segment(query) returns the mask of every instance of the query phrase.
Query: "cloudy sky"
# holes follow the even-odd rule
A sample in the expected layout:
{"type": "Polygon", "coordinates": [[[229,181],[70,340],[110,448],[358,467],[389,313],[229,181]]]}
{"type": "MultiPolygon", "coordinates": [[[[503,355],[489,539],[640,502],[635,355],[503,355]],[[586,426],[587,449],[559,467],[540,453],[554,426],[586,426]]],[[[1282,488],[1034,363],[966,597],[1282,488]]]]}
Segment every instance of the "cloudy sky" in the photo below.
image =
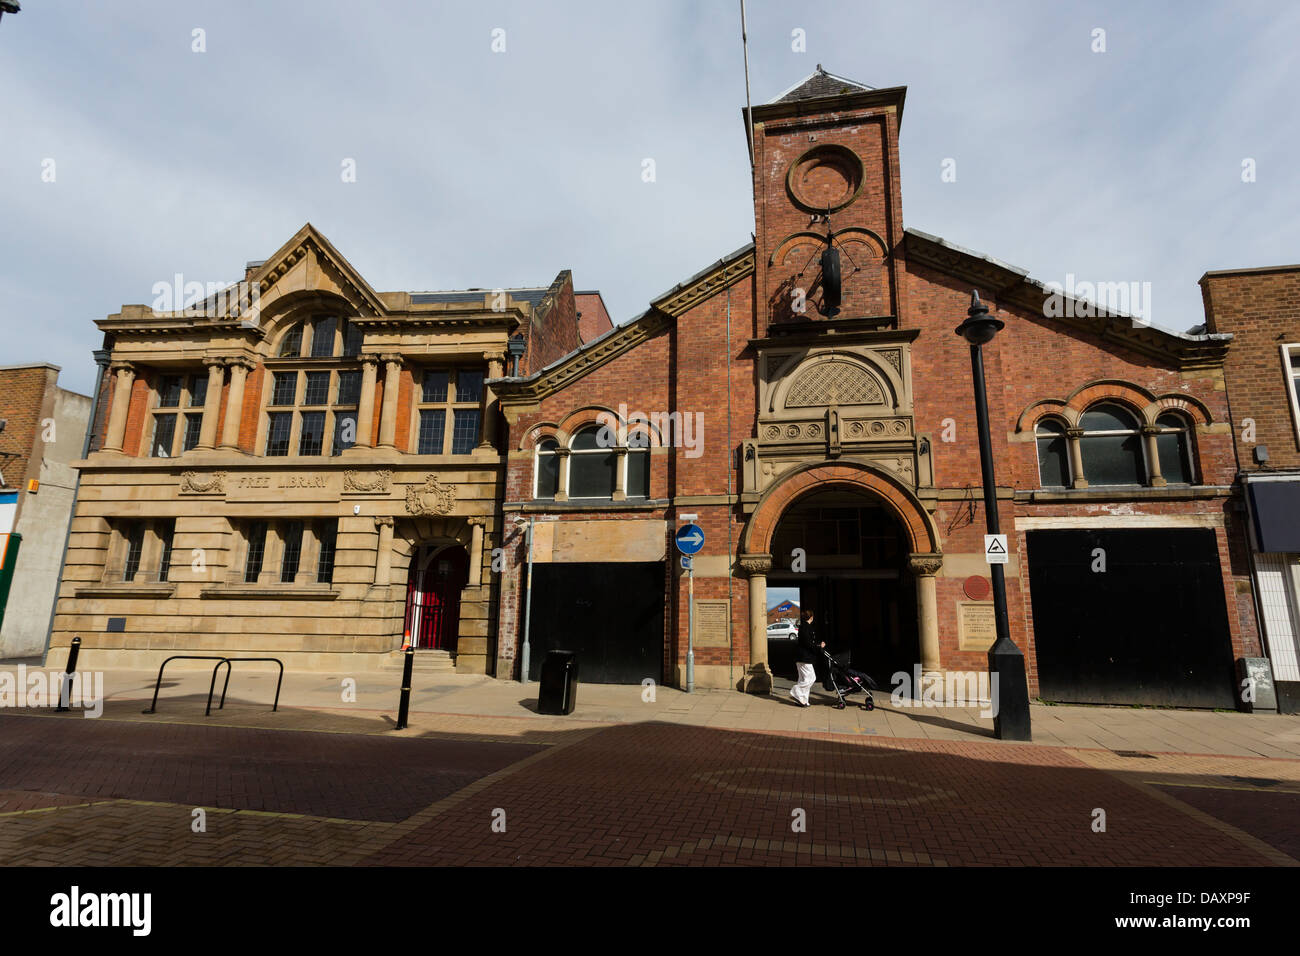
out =
{"type": "MultiPolygon", "coordinates": [[[[245,261],[267,257],[308,220],[316,224],[378,291],[544,285],[567,267],[579,288],[600,288],[617,322],[630,319],[654,296],[750,239],[753,209],[741,112],[745,99],[738,2],[496,3],[174,0],[23,0],[23,11],[0,20],[0,365],[45,360],[63,366],[61,385],[88,393],[93,383],[94,320],[153,297],[153,285],[178,273],[204,283],[240,279],[245,261]],[[641,179],[645,158],[655,160],[655,182],[641,179]],[[356,182],[342,181],[347,160],[355,162],[356,182]]],[[[1297,186],[1300,6],[1290,3],[752,3],[747,4],[753,102],[765,103],[817,66],[870,85],[909,87],[901,141],[904,223],[1028,269],[1037,279],[1152,283],[1151,320],[1181,331],[1203,320],[1197,281],[1204,270],[1300,262],[1300,191],[1297,186]],[[944,160],[955,159],[956,182],[941,181],[944,160]],[[1246,159],[1254,160],[1256,182],[1241,181],[1246,159]]]]}

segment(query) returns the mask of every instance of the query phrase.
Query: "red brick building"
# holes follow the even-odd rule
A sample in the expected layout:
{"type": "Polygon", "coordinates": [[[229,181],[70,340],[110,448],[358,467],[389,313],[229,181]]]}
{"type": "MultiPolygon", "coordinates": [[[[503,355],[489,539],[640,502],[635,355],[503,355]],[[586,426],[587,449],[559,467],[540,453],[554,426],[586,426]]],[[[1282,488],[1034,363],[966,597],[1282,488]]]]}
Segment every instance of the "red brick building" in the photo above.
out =
{"type": "Polygon", "coordinates": [[[1031,691],[1052,699],[1233,706],[1233,659],[1259,654],[1224,380],[1229,335],[1172,333],[1062,296],[1011,266],[903,225],[898,139],[906,89],[874,89],[819,71],[752,114],[755,239],[655,298],[646,311],[529,375],[491,381],[509,426],[496,675],[517,676],[526,627],[534,676],[547,648],[577,649],[584,680],[684,684],[688,647],[688,584],[671,541],[681,523],[696,521],[707,538],[693,565],[695,683],[765,693],[772,687],[765,636],[767,587],[798,588],[800,606],[815,608],[823,633],[878,675],[985,670],[993,632],[969,348],[955,333],[975,288],[1006,328],[985,350],[1001,517],[1012,544],[1007,576],[1012,637],[1025,652],[1031,691]]]}
{"type": "Polygon", "coordinates": [[[1272,267],[1208,272],[1201,279],[1208,332],[1232,334],[1234,338],[1224,366],[1236,444],[1236,463],[1250,517],[1249,528],[1254,592],[1280,710],[1300,713],[1300,264],[1272,267]]]}

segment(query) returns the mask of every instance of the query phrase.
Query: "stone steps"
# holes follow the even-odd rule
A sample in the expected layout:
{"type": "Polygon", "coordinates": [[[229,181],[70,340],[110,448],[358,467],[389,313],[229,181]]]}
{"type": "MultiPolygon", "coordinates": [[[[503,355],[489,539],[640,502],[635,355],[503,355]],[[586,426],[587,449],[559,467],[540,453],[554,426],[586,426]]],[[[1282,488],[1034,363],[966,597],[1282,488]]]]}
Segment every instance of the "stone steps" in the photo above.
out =
{"type": "MultiPolygon", "coordinates": [[[[455,673],[454,659],[449,652],[440,650],[417,650],[414,655],[413,666],[413,673],[455,673]]],[[[401,672],[404,666],[404,654],[399,651],[390,654],[382,666],[383,670],[401,672]]]]}

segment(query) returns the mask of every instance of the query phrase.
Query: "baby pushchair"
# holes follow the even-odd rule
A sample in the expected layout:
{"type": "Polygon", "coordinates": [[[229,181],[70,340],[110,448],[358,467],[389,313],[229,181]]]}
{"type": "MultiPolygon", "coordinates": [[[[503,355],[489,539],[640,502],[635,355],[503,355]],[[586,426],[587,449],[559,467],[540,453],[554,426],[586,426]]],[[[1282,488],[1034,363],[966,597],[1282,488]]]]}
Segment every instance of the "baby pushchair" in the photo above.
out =
{"type": "Polygon", "coordinates": [[[879,689],[875,681],[867,673],[852,669],[850,651],[842,651],[834,654],[823,648],[823,652],[827,661],[827,677],[823,684],[824,689],[837,695],[838,703],[834,705],[837,709],[844,709],[846,695],[861,692],[865,694],[865,700],[859,705],[864,709],[869,711],[874,709],[874,701],[871,693],[871,689],[879,689]]]}

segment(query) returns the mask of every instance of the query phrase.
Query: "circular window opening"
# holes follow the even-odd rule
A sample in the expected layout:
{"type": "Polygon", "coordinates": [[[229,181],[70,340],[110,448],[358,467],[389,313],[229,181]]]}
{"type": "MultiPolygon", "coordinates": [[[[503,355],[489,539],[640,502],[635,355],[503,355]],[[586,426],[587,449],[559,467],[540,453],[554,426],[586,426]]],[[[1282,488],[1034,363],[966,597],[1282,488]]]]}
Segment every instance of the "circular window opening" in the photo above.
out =
{"type": "Polygon", "coordinates": [[[800,208],[811,213],[828,214],[844,208],[857,199],[864,182],[864,170],[860,158],[846,147],[833,144],[822,144],[809,149],[792,164],[787,176],[787,187],[793,201],[800,208]]]}

